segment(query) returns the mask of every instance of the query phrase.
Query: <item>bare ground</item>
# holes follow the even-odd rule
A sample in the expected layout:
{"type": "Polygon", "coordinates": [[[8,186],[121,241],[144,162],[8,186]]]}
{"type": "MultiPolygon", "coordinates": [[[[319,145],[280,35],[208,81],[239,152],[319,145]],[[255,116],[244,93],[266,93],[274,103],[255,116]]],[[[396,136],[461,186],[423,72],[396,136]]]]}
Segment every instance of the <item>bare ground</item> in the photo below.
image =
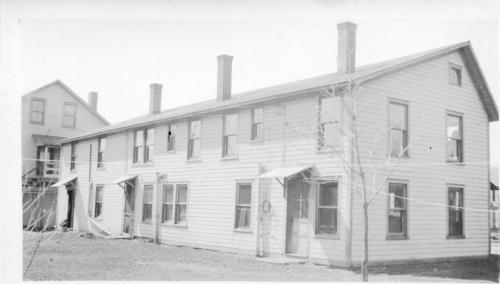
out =
{"type": "MultiPolygon", "coordinates": [[[[253,256],[176,246],[155,245],[142,239],[128,240],[115,240],[99,238],[85,238],[76,233],[47,232],[42,235],[38,233],[24,233],[24,255],[23,262],[25,271],[37,244],[40,244],[30,266],[24,276],[24,280],[138,280],[215,281],[361,281],[359,270],[338,268],[311,264],[272,264],[259,261],[253,256]]],[[[372,267],[370,277],[370,281],[390,281],[435,282],[439,281],[454,282],[460,281],[473,282],[498,282],[499,268],[498,256],[486,260],[472,261],[448,262],[429,264],[372,267]]]]}

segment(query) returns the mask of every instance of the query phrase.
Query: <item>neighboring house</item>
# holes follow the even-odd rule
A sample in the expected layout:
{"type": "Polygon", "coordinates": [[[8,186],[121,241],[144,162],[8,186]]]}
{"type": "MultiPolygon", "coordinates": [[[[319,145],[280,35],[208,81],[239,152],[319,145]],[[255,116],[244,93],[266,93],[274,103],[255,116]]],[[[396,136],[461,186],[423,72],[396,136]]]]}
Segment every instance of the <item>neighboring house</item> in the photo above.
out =
{"type": "Polygon", "coordinates": [[[97,105],[97,93],[89,93],[89,104],[84,101],[67,86],[62,82],[57,80],[22,96],[22,157],[23,201],[23,227],[38,228],[55,227],[56,223],[55,213],[56,203],[56,190],[50,188],[51,185],[58,181],[60,170],[60,145],[56,142],[61,139],[77,135],[83,132],[109,125],[107,121],[96,111],[97,105]]]}
{"type": "Polygon", "coordinates": [[[370,161],[374,164],[384,163],[391,154],[390,148],[401,149],[411,140],[413,145],[370,205],[370,261],[476,256],[489,256],[488,191],[488,123],[498,120],[498,112],[469,41],[363,67],[355,67],[355,24],[339,24],[338,72],[304,80],[234,95],[231,91],[231,56],[218,56],[218,83],[216,99],[164,111],[160,111],[161,85],[151,84],[149,114],[63,140],[62,177],[59,184],[58,222],[70,216],[69,225],[80,231],[104,231],[112,235],[149,237],[163,242],[264,255],[295,255],[315,261],[347,265],[359,264],[362,256],[362,211],[358,195],[352,191],[354,178],[343,170],[343,159],[331,154],[329,146],[337,144],[348,162],[353,146],[336,129],[335,124],[349,124],[340,97],[324,94],[335,93],[354,80],[360,82],[359,105],[366,106],[356,121],[365,130],[360,133],[361,149],[369,149],[378,130],[382,129],[381,144],[370,161]]]}

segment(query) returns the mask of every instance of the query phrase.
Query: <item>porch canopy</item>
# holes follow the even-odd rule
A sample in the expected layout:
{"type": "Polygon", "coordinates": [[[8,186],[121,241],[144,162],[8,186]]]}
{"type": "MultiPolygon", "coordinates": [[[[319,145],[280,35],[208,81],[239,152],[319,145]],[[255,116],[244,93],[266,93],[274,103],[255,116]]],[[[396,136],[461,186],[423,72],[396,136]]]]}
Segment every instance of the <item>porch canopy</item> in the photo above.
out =
{"type": "Polygon", "coordinates": [[[282,186],[285,184],[281,180],[297,174],[312,168],[315,166],[309,165],[307,166],[294,166],[275,168],[277,169],[272,170],[258,176],[259,179],[264,178],[275,178],[282,186]]]}
{"type": "Polygon", "coordinates": [[[33,139],[36,141],[37,145],[37,146],[48,145],[58,145],[58,141],[64,139],[65,137],[54,136],[44,135],[32,134],[33,139]]]}
{"type": "Polygon", "coordinates": [[[71,176],[67,177],[63,179],[62,179],[56,183],[50,186],[53,187],[57,187],[68,184],[69,183],[71,183],[78,177],[74,176],[71,176]]]}
{"type": "Polygon", "coordinates": [[[134,179],[138,176],[136,175],[129,175],[125,176],[122,176],[117,178],[110,183],[121,185],[119,186],[123,187],[121,183],[130,184],[129,181],[134,179]]]}

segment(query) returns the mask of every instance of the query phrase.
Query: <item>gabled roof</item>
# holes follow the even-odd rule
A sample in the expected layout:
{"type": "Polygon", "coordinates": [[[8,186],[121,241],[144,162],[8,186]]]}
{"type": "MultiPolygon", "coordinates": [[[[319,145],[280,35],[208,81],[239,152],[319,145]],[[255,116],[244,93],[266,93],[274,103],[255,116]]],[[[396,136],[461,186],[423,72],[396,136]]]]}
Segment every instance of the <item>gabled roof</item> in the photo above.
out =
{"type": "Polygon", "coordinates": [[[110,125],[110,123],[101,115],[96,111],[85,101],[79,96],[71,89],[59,79],[58,79],[54,81],[38,88],[22,96],[24,97],[40,91],[44,89],[54,85],[58,85],[62,88],[81,104],[89,111],[93,114],[102,122],[106,125],[110,125]]]}
{"type": "Polygon", "coordinates": [[[489,121],[498,121],[498,110],[471,46],[470,42],[464,42],[419,53],[356,68],[355,72],[349,74],[339,73],[332,73],[279,85],[275,86],[232,95],[231,99],[224,101],[210,100],[185,106],[167,110],[155,115],[145,115],[101,128],[60,141],[64,143],[76,140],[85,139],[100,135],[114,133],[133,127],[139,127],[162,122],[197,116],[220,111],[242,107],[261,102],[277,99],[289,98],[336,85],[340,85],[355,81],[360,83],[375,79],[394,71],[457,51],[461,51],[465,61],[477,88],[482,102],[488,117],[489,121]]]}

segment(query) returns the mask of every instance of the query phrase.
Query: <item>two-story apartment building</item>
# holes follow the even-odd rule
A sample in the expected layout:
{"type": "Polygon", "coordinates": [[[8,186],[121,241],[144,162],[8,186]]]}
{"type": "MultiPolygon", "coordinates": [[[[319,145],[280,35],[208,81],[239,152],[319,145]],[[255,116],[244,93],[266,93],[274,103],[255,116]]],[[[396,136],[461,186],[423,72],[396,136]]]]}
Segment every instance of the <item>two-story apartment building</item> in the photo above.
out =
{"type": "Polygon", "coordinates": [[[102,232],[115,235],[148,237],[162,242],[242,252],[264,256],[285,254],[341,265],[359,264],[362,254],[362,236],[363,220],[359,193],[359,178],[349,165],[356,165],[358,155],[367,169],[366,180],[383,186],[369,206],[370,259],[376,261],[446,257],[483,257],[489,254],[489,237],[488,122],[498,120],[498,112],[469,41],[367,66],[355,67],[355,44],[356,24],[339,23],[338,69],[335,73],[239,94],[231,94],[231,56],[218,56],[217,99],[164,111],[160,111],[161,85],[150,85],[150,114],[62,140],[62,176],[59,184],[58,221],[66,220],[75,230],[102,232]],[[386,178],[376,174],[375,170],[395,161],[399,161],[386,178]],[[360,107],[354,119],[345,101],[353,97],[360,107]],[[348,134],[355,120],[360,129],[356,146],[348,134]]]}
{"type": "Polygon", "coordinates": [[[23,190],[23,226],[35,228],[55,227],[56,221],[56,190],[49,187],[58,181],[60,166],[60,146],[57,141],[69,137],[110,124],[97,112],[97,93],[93,92],[89,94],[89,103],[84,101],[63,82],[56,80],[22,96],[22,168],[23,190]]]}

